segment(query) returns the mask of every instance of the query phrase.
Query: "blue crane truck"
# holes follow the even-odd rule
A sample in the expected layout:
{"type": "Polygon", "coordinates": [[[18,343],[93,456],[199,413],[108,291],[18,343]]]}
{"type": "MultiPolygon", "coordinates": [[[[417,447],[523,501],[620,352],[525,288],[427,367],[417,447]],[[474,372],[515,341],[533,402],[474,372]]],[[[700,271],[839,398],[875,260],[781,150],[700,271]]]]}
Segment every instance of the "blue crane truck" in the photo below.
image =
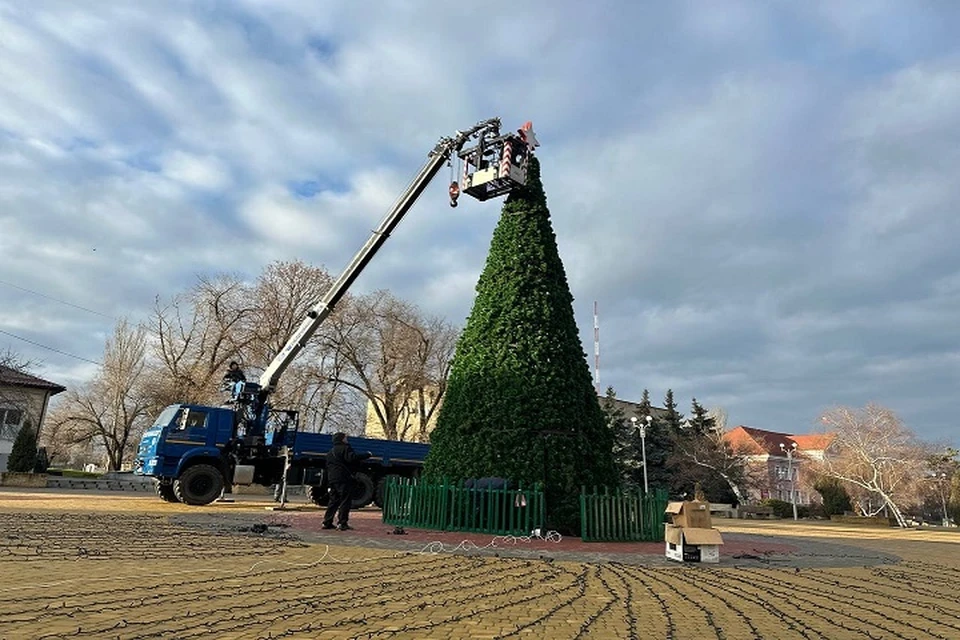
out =
{"type": "MultiPolygon", "coordinates": [[[[256,382],[239,380],[232,386],[230,402],[220,407],[182,403],[167,406],[139,442],[134,473],[154,478],[160,499],[192,505],[210,504],[232,485],[282,485],[284,496],[287,484],[306,485],[309,498],[318,505],[326,504],[327,492],[323,473],[326,453],[333,447],[331,434],[300,432],[297,411],[274,409],[268,401],[283,373],[331,312],[444,164],[450,165],[454,153],[463,164],[454,171],[462,177],[449,185],[450,206],[455,207],[461,190],[481,201],[506,194],[525,183],[528,158],[538,144],[529,122],[513,133],[500,134],[500,119],[493,118],[439,140],[422,168],[369,239],[306,317],[256,382]],[[476,143],[464,150],[467,141],[476,143]]],[[[384,482],[389,476],[418,477],[429,445],[367,438],[351,438],[354,449],[373,453],[356,475],[353,507],[365,506],[373,501],[381,504],[384,482]]]]}
{"type": "MultiPolygon", "coordinates": [[[[243,436],[237,434],[237,413],[234,408],[179,404],[167,407],[143,436],[139,444],[137,473],[157,478],[156,488],[158,495],[166,501],[197,505],[207,504],[219,498],[228,480],[233,484],[246,485],[307,485],[307,495],[317,505],[326,505],[327,495],[323,474],[325,454],[333,447],[331,434],[300,432],[297,428],[297,413],[292,411],[271,412],[262,438],[252,447],[245,445],[243,436]]],[[[355,475],[353,506],[359,508],[373,502],[382,507],[383,486],[388,476],[417,477],[430,446],[425,444],[356,437],[350,440],[357,451],[371,451],[373,455],[355,475]]]]}

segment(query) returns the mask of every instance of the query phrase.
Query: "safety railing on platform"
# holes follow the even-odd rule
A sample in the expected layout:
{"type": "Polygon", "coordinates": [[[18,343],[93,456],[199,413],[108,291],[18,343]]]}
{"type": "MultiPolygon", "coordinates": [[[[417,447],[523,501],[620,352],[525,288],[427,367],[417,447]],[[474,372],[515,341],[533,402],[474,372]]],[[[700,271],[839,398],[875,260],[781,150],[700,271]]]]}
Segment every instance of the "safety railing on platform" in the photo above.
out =
{"type": "Polygon", "coordinates": [[[445,482],[434,484],[403,478],[390,478],[386,484],[382,512],[382,522],[396,526],[411,527],[445,531],[458,531],[505,535],[530,535],[533,530],[543,527],[545,510],[544,495],[540,485],[529,488],[521,486],[515,489],[489,488],[466,488],[462,482],[445,482]]]}
{"type": "Polygon", "coordinates": [[[668,499],[667,491],[660,489],[645,494],[641,489],[613,489],[605,488],[601,491],[596,488],[588,492],[587,488],[583,486],[580,497],[581,519],[581,539],[586,542],[613,541],[664,541],[664,514],[668,499]]]}

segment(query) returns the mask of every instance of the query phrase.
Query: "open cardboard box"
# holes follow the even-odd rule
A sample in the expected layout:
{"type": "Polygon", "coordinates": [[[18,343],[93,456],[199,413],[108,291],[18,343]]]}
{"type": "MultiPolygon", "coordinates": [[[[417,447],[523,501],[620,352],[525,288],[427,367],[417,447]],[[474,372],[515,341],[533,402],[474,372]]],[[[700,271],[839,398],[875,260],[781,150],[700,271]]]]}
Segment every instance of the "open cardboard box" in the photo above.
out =
{"type": "Polygon", "coordinates": [[[720,532],[711,526],[709,503],[701,500],[680,502],[670,502],[665,512],[673,521],[665,525],[666,557],[682,562],[719,563],[719,547],[723,542],[720,532]]]}

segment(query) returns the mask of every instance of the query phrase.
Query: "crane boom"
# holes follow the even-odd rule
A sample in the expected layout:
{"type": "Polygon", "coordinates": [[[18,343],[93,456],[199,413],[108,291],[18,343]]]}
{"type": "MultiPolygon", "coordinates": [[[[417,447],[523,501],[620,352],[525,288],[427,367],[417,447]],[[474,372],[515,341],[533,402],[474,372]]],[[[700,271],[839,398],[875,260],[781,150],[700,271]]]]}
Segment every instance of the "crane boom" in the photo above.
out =
{"type": "Polygon", "coordinates": [[[499,139],[500,118],[493,118],[480,122],[466,131],[458,131],[451,137],[441,138],[416,176],[401,195],[361,249],[353,258],[320,301],[309,311],[307,316],[284,346],[267,367],[260,378],[259,383],[263,392],[269,394],[275,389],[281,376],[294,359],[305,347],[310,338],[328,317],[356,279],[371,260],[445,163],[472,138],[479,136],[482,144],[484,139],[490,141],[499,139]]]}

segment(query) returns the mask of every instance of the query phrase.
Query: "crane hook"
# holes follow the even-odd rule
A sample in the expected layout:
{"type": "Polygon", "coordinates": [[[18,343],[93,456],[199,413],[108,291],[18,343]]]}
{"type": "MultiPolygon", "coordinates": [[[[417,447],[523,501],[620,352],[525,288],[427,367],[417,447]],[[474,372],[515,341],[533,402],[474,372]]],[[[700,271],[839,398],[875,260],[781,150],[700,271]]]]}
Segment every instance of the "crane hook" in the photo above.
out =
{"type": "Polygon", "coordinates": [[[460,189],[459,185],[457,181],[452,181],[449,187],[448,191],[450,199],[450,206],[455,209],[458,205],[457,201],[459,197],[460,193],[460,189]]]}

